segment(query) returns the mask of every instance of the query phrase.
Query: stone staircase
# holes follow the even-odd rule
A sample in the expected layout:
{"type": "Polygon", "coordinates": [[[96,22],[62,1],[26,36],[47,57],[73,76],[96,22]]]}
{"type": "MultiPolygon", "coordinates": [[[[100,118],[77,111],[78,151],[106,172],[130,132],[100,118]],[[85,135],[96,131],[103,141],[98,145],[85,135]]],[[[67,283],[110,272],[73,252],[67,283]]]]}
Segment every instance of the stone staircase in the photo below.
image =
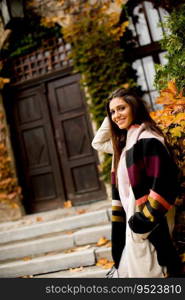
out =
{"type": "Polygon", "coordinates": [[[110,221],[111,215],[111,202],[107,200],[85,206],[75,207],[56,210],[38,214],[28,215],[17,221],[0,224],[0,278],[35,277],[40,278],[89,277],[93,278],[98,277],[104,277],[108,270],[101,267],[95,265],[102,257],[112,262],[110,242],[102,246],[97,246],[98,240],[103,237],[110,241],[111,231],[111,225],[110,221]]]}

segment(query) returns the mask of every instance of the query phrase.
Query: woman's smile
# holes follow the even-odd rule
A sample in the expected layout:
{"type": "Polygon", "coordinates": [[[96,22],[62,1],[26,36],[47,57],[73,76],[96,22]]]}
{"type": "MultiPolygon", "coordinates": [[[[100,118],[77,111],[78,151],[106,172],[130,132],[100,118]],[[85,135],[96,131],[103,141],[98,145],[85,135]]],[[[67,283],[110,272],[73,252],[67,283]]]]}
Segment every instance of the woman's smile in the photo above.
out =
{"type": "Polygon", "coordinates": [[[109,104],[111,117],[112,121],[121,129],[128,129],[131,124],[133,120],[132,110],[131,109],[130,105],[121,98],[113,98],[109,104]]]}

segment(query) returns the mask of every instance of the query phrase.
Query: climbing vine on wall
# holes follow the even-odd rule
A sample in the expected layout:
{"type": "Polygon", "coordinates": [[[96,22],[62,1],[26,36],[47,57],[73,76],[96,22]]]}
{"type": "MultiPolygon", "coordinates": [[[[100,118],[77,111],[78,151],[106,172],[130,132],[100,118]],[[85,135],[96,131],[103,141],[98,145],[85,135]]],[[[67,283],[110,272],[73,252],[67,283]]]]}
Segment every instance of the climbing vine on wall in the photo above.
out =
{"type": "Polygon", "coordinates": [[[185,94],[185,3],[180,8],[174,9],[171,14],[167,19],[164,25],[166,27],[167,31],[164,36],[164,38],[161,42],[162,48],[167,51],[166,57],[168,62],[165,66],[157,65],[157,74],[155,79],[155,83],[158,90],[165,88],[170,80],[175,80],[177,88],[179,92],[181,91],[185,94]]]}
{"type": "Polygon", "coordinates": [[[160,96],[156,99],[157,103],[164,105],[164,109],[153,113],[153,116],[163,131],[172,149],[177,164],[181,172],[181,186],[185,187],[185,151],[184,153],[185,146],[184,142],[185,134],[185,62],[185,5],[183,0],[181,6],[177,8],[174,8],[171,14],[167,19],[165,25],[168,30],[162,41],[162,48],[167,51],[166,58],[167,56],[167,64],[163,66],[159,65],[157,67],[157,73],[155,79],[156,86],[160,91],[160,96]]]}
{"type": "MultiPolygon", "coordinates": [[[[68,9],[69,19],[67,25],[62,27],[62,32],[64,39],[72,45],[72,50],[70,56],[72,60],[75,72],[79,72],[82,76],[81,82],[86,92],[86,96],[89,110],[98,128],[102,122],[106,113],[105,106],[105,101],[113,89],[120,87],[132,87],[136,86],[136,73],[131,66],[131,35],[128,29],[128,20],[125,18],[121,23],[119,19],[123,1],[117,1],[119,9],[117,12],[115,9],[111,11],[111,1],[107,1],[107,3],[103,5],[98,1],[93,5],[85,1],[80,10],[75,10],[75,7],[68,9]],[[120,45],[120,37],[122,40],[122,48],[120,45]]],[[[107,156],[101,166],[102,174],[105,181],[109,180],[110,166],[111,157],[107,156]]],[[[43,18],[43,24],[52,26],[52,18],[43,18]]],[[[54,17],[53,21],[56,22],[56,17],[54,17]]]]}
{"type": "Polygon", "coordinates": [[[178,91],[174,81],[170,81],[165,89],[161,90],[160,95],[156,100],[158,104],[163,104],[164,106],[163,110],[152,112],[151,115],[162,130],[171,149],[171,152],[177,165],[179,169],[179,191],[178,196],[175,203],[176,209],[176,219],[174,233],[174,241],[183,263],[185,260],[184,248],[185,214],[185,152],[185,97],[180,93],[178,91]]]}
{"type": "MultiPolygon", "coordinates": [[[[174,231],[174,241],[181,257],[183,263],[185,263],[184,235],[185,229],[185,195],[185,141],[185,67],[185,5],[183,0],[181,6],[172,10],[171,15],[167,18],[166,25],[167,31],[162,42],[162,48],[167,51],[166,57],[168,61],[165,66],[157,66],[157,74],[155,80],[156,87],[160,90],[160,96],[155,100],[164,106],[163,110],[151,114],[162,130],[171,148],[174,158],[179,169],[179,186],[180,188],[178,197],[176,200],[176,219],[174,231]]],[[[185,266],[184,271],[185,273],[185,266]]]]}
{"type": "Polygon", "coordinates": [[[164,108],[158,111],[152,112],[151,115],[155,120],[160,128],[161,128],[168,142],[171,147],[177,165],[182,174],[181,180],[183,184],[185,177],[185,97],[180,93],[178,91],[174,81],[169,81],[167,88],[160,91],[160,96],[155,100],[159,104],[163,104],[164,108]]]}
{"type": "Polygon", "coordinates": [[[50,28],[46,27],[41,24],[41,17],[34,14],[30,11],[29,10],[29,14],[27,11],[27,15],[22,26],[23,27],[14,28],[11,35],[10,36],[8,41],[5,45],[1,51],[1,59],[7,59],[14,58],[25,55],[26,54],[42,46],[42,42],[50,38],[57,37],[61,36],[60,27],[59,25],[55,24],[56,25],[50,28]]]}
{"type": "MultiPolygon", "coordinates": [[[[1,209],[4,205],[5,207],[9,206],[11,208],[16,209],[18,208],[20,204],[19,200],[21,199],[21,189],[18,185],[18,183],[12,167],[12,159],[10,155],[7,143],[7,131],[5,126],[4,113],[1,109],[0,112],[0,201],[1,209]]],[[[0,88],[2,89],[4,85],[5,84],[9,82],[9,79],[1,78],[0,79],[0,88]]]]}

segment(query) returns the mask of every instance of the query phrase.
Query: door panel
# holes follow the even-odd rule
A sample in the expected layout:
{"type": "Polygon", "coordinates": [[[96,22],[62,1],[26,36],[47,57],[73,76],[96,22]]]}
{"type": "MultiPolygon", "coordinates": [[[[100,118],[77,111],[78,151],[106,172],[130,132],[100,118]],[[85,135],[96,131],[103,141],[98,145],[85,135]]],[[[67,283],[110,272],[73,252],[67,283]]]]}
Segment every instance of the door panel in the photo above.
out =
{"type": "Polygon", "coordinates": [[[81,92],[80,90],[79,83],[75,81],[72,82],[71,83],[69,78],[65,78],[67,79],[62,79],[62,81],[65,81],[65,84],[61,86],[56,84],[55,93],[56,101],[57,105],[57,109],[59,113],[65,113],[74,109],[78,108],[83,107],[83,100],[81,96],[81,92]],[[75,97],[75,102],[74,100],[75,97]]]}
{"type": "Polygon", "coordinates": [[[27,87],[19,86],[15,87],[12,95],[14,99],[11,104],[12,120],[12,130],[15,142],[14,147],[20,183],[23,189],[24,199],[24,204],[28,212],[36,212],[63,207],[64,201],[72,199],[73,205],[88,203],[106,198],[105,188],[103,184],[99,179],[97,167],[97,155],[91,146],[92,134],[92,130],[86,109],[83,92],[81,91],[79,82],[80,76],[74,75],[63,77],[60,75],[54,79],[50,77],[44,82],[31,83],[27,87]]]}
{"type": "Polygon", "coordinates": [[[96,190],[98,185],[99,185],[96,174],[96,169],[94,163],[91,164],[89,163],[86,165],[84,165],[76,167],[71,168],[73,181],[76,193],[83,193],[92,191],[96,190]]]}
{"type": "Polygon", "coordinates": [[[47,146],[47,140],[45,132],[43,127],[38,127],[34,128],[25,130],[22,132],[23,140],[27,157],[27,162],[30,168],[39,167],[49,166],[51,164],[48,147],[47,146]]]}
{"type": "Polygon", "coordinates": [[[28,211],[33,212],[42,210],[53,209],[61,206],[65,199],[64,185],[61,177],[61,173],[58,162],[57,153],[52,130],[50,118],[45,96],[45,89],[43,84],[32,88],[17,92],[16,98],[14,102],[14,114],[17,134],[17,140],[18,152],[20,157],[19,160],[21,163],[23,170],[22,175],[24,179],[26,194],[25,200],[28,211]]]}
{"type": "Polygon", "coordinates": [[[76,158],[80,158],[87,155],[91,155],[92,154],[92,150],[90,145],[90,141],[88,135],[86,120],[84,114],[83,115],[64,120],[61,123],[61,128],[63,127],[65,143],[66,143],[66,148],[69,161],[76,158]]]}
{"type": "Polygon", "coordinates": [[[52,117],[57,138],[60,161],[63,172],[65,175],[64,179],[66,188],[67,198],[71,200],[75,203],[81,203],[105,198],[105,191],[98,177],[97,162],[94,151],[91,146],[92,134],[90,124],[87,113],[85,103],[84,96],[79,84],[80,76],[78,75],[72,75],[65,78],[62,78],[49,83],[48,88],[49,104],[51,108],[52,117]]]}

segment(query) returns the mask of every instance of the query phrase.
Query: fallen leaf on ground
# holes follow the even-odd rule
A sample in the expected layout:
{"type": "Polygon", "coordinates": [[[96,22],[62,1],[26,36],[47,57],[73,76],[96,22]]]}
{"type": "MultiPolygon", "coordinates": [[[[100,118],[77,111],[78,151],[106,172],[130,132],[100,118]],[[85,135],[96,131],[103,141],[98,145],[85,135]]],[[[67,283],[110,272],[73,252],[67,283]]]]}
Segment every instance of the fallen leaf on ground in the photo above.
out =
{"type": "Polygon", "coordinates": [[[90,245],[86,245],[86,246],[79,247],[65,250],[64,253],[70,253],[74,252],[81,251],[85,250],[91,247],[90,245]]]}
{"type": "Polygon", "coordinates": [[[73,234],[73,231],[67,231],[69,232],[65,232],[65,234],[69,235],[73,234]]]}
{"type": "Polygon", "coordinates": [[[72,203],[69,199],[68,201],[65,201],[64,204],[64,208],[71,208],[72,207],[72,203]]]}
{"type": "Polygon", "coordinates": [[[31,257],[24,257],[23,259],[24,261],[28,261],[32,259],[31,257]]]}
{"type": "Polygon", "coordinates": [[[53,251],[45,253],[45,256],[48,256],[57,254],[57,251],[53,251]]]}
{"type": "Polygon", "coordinates": [[[99,266],[105,269],[109,269],[113,266],[114,262],[107,260],[109,259],[103,258],[101,258],[97,261],[96,266],[99,266]]]}
{"type": "Polygon", "coordinates": [[[101,267],[104,269],[111,269],[114,264],[114,262],[110,261],[108,262],[104,265],[101,267]]]}
{"type": "Polygon", "coordinates": [[[77,214],[82,214],[86,213],[86,210],[84,209],[79,209],[78,211],[77,209],[77,214]]]}
{"type": "Polygon", "coordinates": [[[74,252],[74,249],[68,249],[63,252],[65,253],[70,253],[74,252]]]}
{"type": "Polygon", "coordinates": [[[109,260],[105,258],[101,258],[97,261],[96,266],[101,266],[105,265],[108,261],[109,260]]]}
{"type": "Polygon", "coordinates": [[[41,222],[45,220],[41,217],[37,217],[36,220],[37,222],[41,222]]]}
{"type": "Polygon", "coordinates": [[[109,241],[104,245],[107,247],[112,247],[112,245],[111,241],[109,241]]]}
{"type": "Polygon", "coordinates": [[[80,268],[72,268],[68,271],[73,272],[79,272],[83,270],[83,267],[78,267],[80,268]]]}
{"type": "Polygon", "coordinates": [[[102,246],[106,244],[108,242],[109,242],[107,238],[103,237],[101,237],[98,241],[96,245],[97,246],[102,246]]]}
{"type": "Polygon", "coordinates": [[[86,245],[86,246],[79,247],[74,249],[74,251],[80,251],[85,250],[91,247],[90,245],[86,245]]]}

